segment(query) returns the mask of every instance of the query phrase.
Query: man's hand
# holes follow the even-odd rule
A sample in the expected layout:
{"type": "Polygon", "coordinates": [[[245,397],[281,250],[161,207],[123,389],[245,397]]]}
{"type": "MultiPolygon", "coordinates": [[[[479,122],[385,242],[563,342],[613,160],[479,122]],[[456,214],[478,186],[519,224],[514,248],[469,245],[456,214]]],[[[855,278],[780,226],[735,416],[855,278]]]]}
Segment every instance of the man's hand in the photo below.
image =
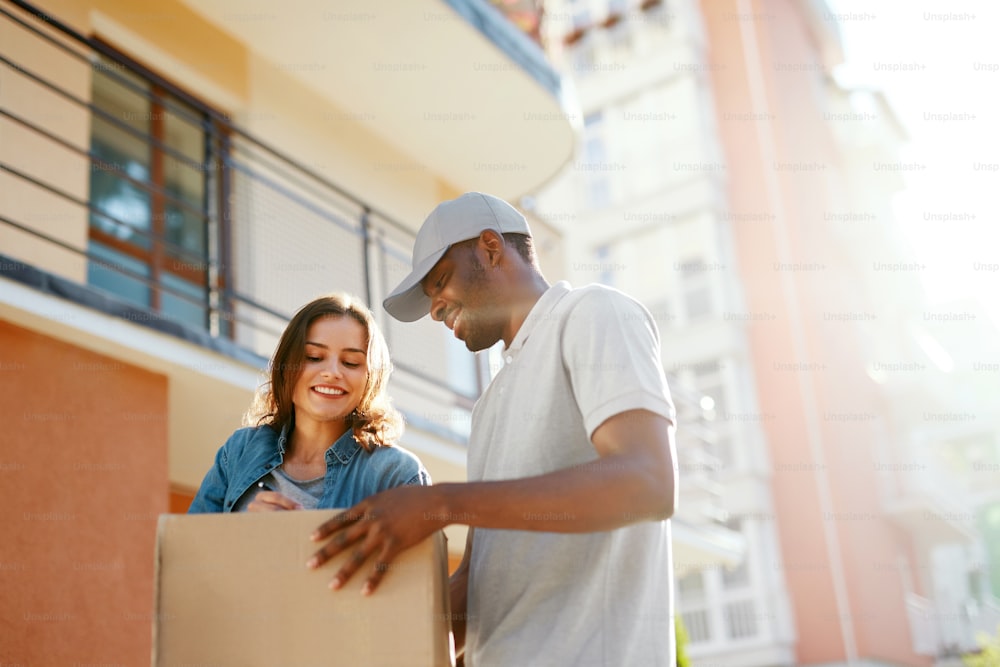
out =
{"type": "Polygon", "coordinates": [[[592,440],[599,459],[537,476],[517,479],[395,488],[374,495],[323,524],[312,536],[314,542],[333,537],[307,564],[314,569],[353,545],[351,556],[334,578],[330,587],[339,588],[374,554],[374,568],[361,592],[367,595],[374,590],[396,556],[449,524],[459,523],[478,528],[576,533],[610,530],[643,521],[658,521],[670,518],[676,505],[677,467],[670,420],[646,410],[632,410],[611,417],[595,430],[592,440]]]}
{"type": "Polygon", "coordinates": [[[317,568],[339,553],[353,546],[351,556],[336,574],[329,586],[334,589],[340,589],[371,556],[375,555],[374,566],[362,590],[362,594],[369,595],[374,591],[397,555],[422,541],[448,524],[446,511],[441,510],[435,486],[405,486],[387,490],[366,499],[322,524],[311,536],[313,541],[320,541],[332,536],[331,540],[314,554],[307,564],[309,568],[317,568]]]}

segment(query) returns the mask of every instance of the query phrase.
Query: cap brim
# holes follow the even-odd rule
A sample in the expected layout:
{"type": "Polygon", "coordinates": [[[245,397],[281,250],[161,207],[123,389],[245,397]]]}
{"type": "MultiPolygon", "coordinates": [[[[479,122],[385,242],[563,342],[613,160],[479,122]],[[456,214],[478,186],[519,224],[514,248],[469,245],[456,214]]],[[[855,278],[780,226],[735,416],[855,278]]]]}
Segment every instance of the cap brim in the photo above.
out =
{"type": "Polygon", "coordinates": [[[447,251],[447,247],[426,258],[411,271],[390,294],[383,302],[383,306],[388,313],[397,320],[404,322],[412,322],[420,319],[429,313],[432,300],[424,294],[420,282],[431,270],[447,251]]]}

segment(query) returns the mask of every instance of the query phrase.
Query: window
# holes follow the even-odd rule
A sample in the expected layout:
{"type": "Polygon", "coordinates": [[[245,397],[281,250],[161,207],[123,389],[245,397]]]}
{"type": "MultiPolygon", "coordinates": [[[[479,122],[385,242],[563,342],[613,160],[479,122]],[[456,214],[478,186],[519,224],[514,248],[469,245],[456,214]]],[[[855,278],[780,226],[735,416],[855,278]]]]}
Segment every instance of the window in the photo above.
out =
{"type": "Polygon", "coordinates": [[[595,249],[595,258],[599,267],[599,275],[598,282],[611,287],[615,286],[614,273],[614,265],[611,261],[612,254],[610,246],[606,244],[600,246],[595,249]]]}
{"type": "Polygon", "coordinates": [[[629,8],[629,0],[608,0],[607,7],[607,13],[610,15],[622,15],[626,14],[629,8]]]}
{"type": "Polygon", "coordinates": [[[662,298],[648,303],[648,308],[658,328],[661,332],[665,329],[673,327],[677,316],[674,314],[671,302],[668,299],[662,298]]]}
{"type": "MultiPolygon", "coordinates": [[[[210,329],[209,310],[212,286],[222,284],[218,269],[220,232],[224,221],[223,200],[219,195],[222,159],[219,147],[225,143],[207,108],[137,67],[127,67],[103,58],[103,66],[94,67],[92,86],[91,165],[88,282],[132,303],[199,329],[210,329]]],[[[224,321],[215,325],[225,333],[224,321]]]]}
{"type": "Polygon", "coordinates": [[[734,569],[722,569],[722,576],[723,586],[727,589],[740,589],[748,587],[750,583],[747,558],[744,558],[734,569]]]}
{"type": "Polygon", "coordinates": [[[683,610],[681,616],[684,626],[688,634],[688,640],[693,644],[709,642],[712,639],[710,617],[709,613],[707,609],[683,610]]]}
{"type": "Polygon", "coordinates": [[[590,27],[592,22],[588,0],[569,0],[572,25],[572,30],[585,30],[590,27]]]}
{"type": "Polygon", "coordinates": [[[691,391],[698,397],[698,404],[701,409],[699,417],[707,420],[711,425],[710,430],[711,436],[705,443],[706,454],[716,461],[720,469],[729,469],[733,466],[735,453],[733,449],[732,428],[728,383],[724,369],[727,360],[720,358],[692,365],[689,375],[685,378],[691,391]]]}
{"type": "Polygon", "coordinates": [[[683,599],[697,601],[703,600],[705,593],[705,588],[702,571],[694,571],[677,580],[677,588],[679,596],[683,599]]]}
{"type": "Polygon", "coordinates": [[[748,599],[730,603],[725,606],[724,612],[726,632],[726,636],[731,640],[755,638],[758,634],[758,614],[753,600],[748,599]]]}
{"type": "MultiPolygon", "coordinates": [[[[714,411],[716,415],[725,416],[728,412],[728,402],[726,398],[726,379],[723,373],[723,368],[726,362],[725,358],[712,360],[693,364],[691,368],[692,388],[702,397],[709,397],[711,404],[710,410],[714,411]]],[[[703,407],[708,405],[709,401],[705,401],[703,407]]]]}
{"type": "Polygon", "coordinates": [[[634,48],[634,39],[635,31],[634,24],[621,20],[626,15],[627,8],[623,2],[615,6],[609,6],[609,16],[617,17],[616,22],[605,29],[605,34],[609,51],[609,55],[617,61],[621,61],[630,57],[634,48]]]}
{"type": "MultiPolygon", "coordinates": [[[[737,566],[731,569],[721,568],[722,579],[723,587],[728,590],[739,589],[744,589],[750,586],[750,576],[748,562],[751,556],[748,552],[737,566]]],[[[734,519],[726,522],[726,527],[736,532],[741,532],[742,522],[738,519],[734,519]]]]}
{"type": "Polygon", "coordinates": [[[676,588],[678,593],[677,608],[688,634],[688,639],[692,644],[708,642],[712,639],[711,622],[708,604],[706,597],[705,583],[702,571],[694,571],[678,579],[676,588]]]}
{"type": "Polygon", "coordinates": [[[608,174],[609,165],[603,127],[603,115],[599,111],[584,118],[582,180],[585,193],[585,199],[591,208],[598,209],[608,206],[611,202],[611,192],[608,174]]]}
{"type": "Polygon", "coordinates": [[[711,315],[714,311],[712,296],[712,285],[709,273],[709,266],[700,258],[691,258],[680,263],[684,306],[687,318],[691,321],[705,318],[711,315]]]}
{"type": "Polygon", "coordinates": [[[657,0],[643,0],[640,4],[640,8],[644,13],[643,21],[647,24],[660,30],[665,31],[671,28],[673,19],[675,15],[672,11],[668,9],[668,3],[657,0]]]}

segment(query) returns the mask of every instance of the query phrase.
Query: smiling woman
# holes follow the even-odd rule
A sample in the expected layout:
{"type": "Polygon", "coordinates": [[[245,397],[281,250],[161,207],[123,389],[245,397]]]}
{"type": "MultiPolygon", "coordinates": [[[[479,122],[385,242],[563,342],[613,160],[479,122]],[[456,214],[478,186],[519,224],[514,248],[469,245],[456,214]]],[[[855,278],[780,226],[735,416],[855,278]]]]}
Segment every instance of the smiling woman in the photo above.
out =
{"type": "Polygon", "coordinates": [[[402,432],[402,421],[385,392],[392,367],[386,343],[367,307],[348,295],[335,294],[318,298],[301,308],[288,323],[271,360],[269,381],[261,386],[245,419],[246,427],[235,432],[218,453],[191,506],[189,512],[268,511],[348,507],[373,494],[395,486],[431,483],[418,457],[394,444],[402,432]]]}
{"type": "Polygon", "coordinates": [[[347,430],[347,418],[358,408],[367,383],[368,369],[365,345],[366,332],[364,327],[354,319],[342,317],[326,317],[312,322],[306,334],[305,355],[298,378],[293,387],[293,400],[298,409],[297,415],[300,428],[309,428],[326,431],[338,437],[347,430]]]}

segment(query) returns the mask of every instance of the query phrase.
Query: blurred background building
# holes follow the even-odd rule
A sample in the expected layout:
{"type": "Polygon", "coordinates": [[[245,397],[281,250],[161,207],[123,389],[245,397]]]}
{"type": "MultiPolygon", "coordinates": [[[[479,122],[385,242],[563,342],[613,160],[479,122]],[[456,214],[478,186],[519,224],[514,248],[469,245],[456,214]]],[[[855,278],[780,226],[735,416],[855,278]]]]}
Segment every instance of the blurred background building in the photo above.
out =
{"type": "Polygon", "coordinates": [[[908,137],[879,91],[844,88],[833,75],[843,58],[838,17],[823,1],[717,1],[629,2],[573,0],[545,3],[541,34],[553,62],[576,85],[584,126],[575,160],[525,204],[563,232],[571,281],[601,281],[638,296],[657,317],[672,385],[692,394],[708,415],[703,429],[679,433],[682,480],[680,517],[704,512],[745,537],[748,552],[737,568],[709,566],[678,574],[678,601],[695,665],[930,664],[974,649],[976,632],[995,633],[1000,614],[988,552],[996,541],[997,415],[996,331],[972,303],[934,312],[923,299],[915,260],[893,230],[892,196],[903,187],[900,149],[908,137]],[[722,490],[721,505],[702,506],[692,483],[705,476],[722,490]]]}
{"type": "MultiPolygon", "coordinates": [[[[377,304],[407,269],[414,232],[433,205],[469,189],[491,192],[519,204],[529,217],[548,279],[607,283],[640,298],[655,316],[680,419],[681,506],[673,522],[678,602],[695,665],[931,664],[972,648],[976,629],[992,631],[1000,617],[1000,465],[994,397],[1000,389],[1000,349],[971,303],[931,312],[924,303],[904,244],[891,234],[889,197],[901,187],[898,152],[906,134],[879,91],[845,89],[830,74],[842,57],[837,17],[819,0],[561,0],[292,3],[166,0],[153,6],[117,0],[0,1],[0,412],[10,429],[0,443],[0,478],[8,491],[0,550],[2,661],[142,663],[148,655],[155,519],[164,511],[184,511],[217,449],[239,424],[279,334],[293,310],[320,293],[342,289],[368,300],[384,328],[397,369],[391,390],[408,423],[403,443],[422,457],[436,481],[463,480],[470,408],[499,362],[492,354],[472,356],[436,323],[397,324],[377,304]]],[[[465,531],[449,528],[450,554],[460,556],[465,531]]]]}

